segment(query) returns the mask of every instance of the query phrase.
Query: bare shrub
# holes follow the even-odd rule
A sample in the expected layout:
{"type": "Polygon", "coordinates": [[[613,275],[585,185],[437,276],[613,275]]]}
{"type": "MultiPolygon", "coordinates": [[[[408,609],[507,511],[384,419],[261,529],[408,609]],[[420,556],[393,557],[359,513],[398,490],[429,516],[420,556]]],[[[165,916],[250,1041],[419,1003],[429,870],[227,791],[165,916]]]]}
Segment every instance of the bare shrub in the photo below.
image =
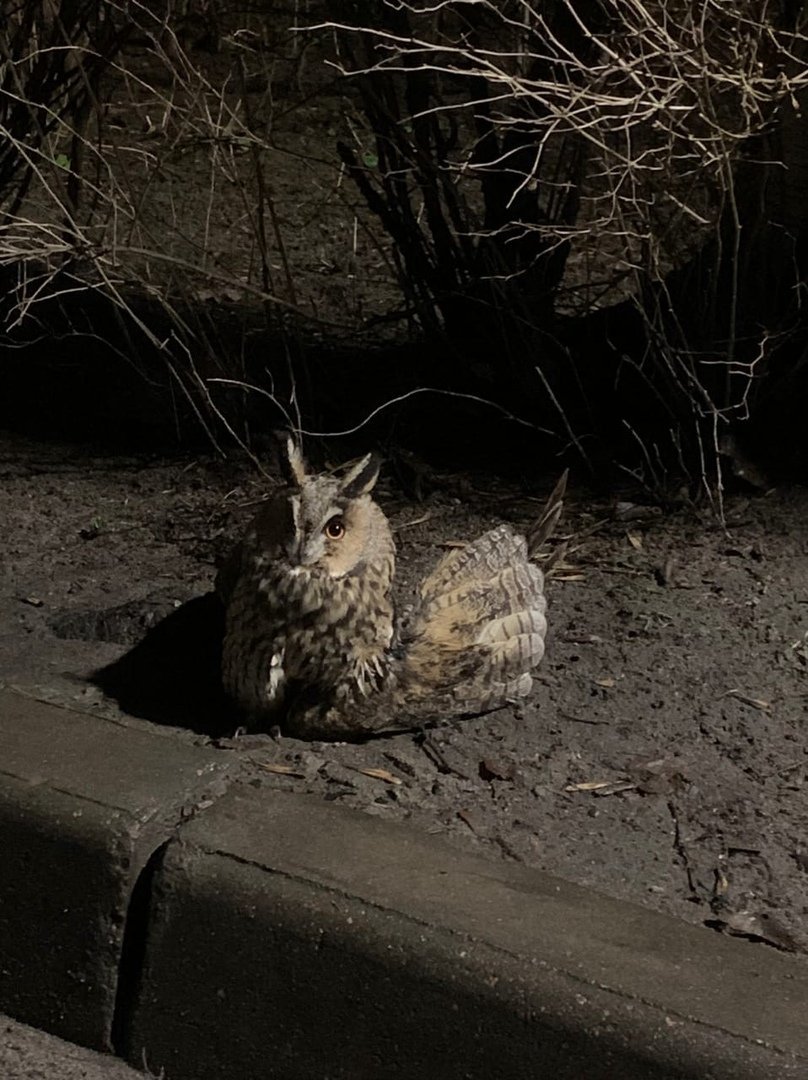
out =
{"type": "MultiPolygon", "coordinates": [[[[630,450],[625,460],[645,482],[664,487],[667,471],[685,465],[707,475],[728,421],[749,414],[764,373],[786,363],[783,345],[800,316],[779,297],[799,298],[795,232],[780,221],[783,243],[772,256],[773,187],[786,152],[777,132],[803,128],[795,103],[808,93],[802,30],[785,3],[664,0],[607,0],[382,2],[321,0],[242,6],[228,0],[0,0],[0,265],[6,273],[1,324],[8,341],[53,332],[52,305],[57,303],[64,334],[101,337],[144,369],[147,351],[213,435],[213,418],[244,440],[250,431],[239,411],[247,385],[260,382],[266,393],[254,397],[298,422],[302,394],[309,412],[319,389],[307,363],[307,342],[399,334],[402,326],[441,344],[442,388],[496,399],[511,414],[556,431],[596,468],[594,448],[623,431],[630,450]],[[781,267],[776,291],[754,284],[762,244],[781,267]],[[404,295],[403,313],[375,288],[393,263],[404,295]],[[333,161],[308,135],[325,124],[340,153],[333,161]],[[89,293],[105,305],[76,320],[75,298],[89,293]],[[309,222],[325,205],[331,214],[314,246],[309,222]],[[275,167],[280,158],[293,182],[279,191],[275,167]]],[[[386,389],[405,398],[422,385],[415,376],[386,389]]],[[[802,205],[791,191],[781,205],[802,205]]]]}
{"type": "Polygon", "coordinates": [[[357,82],[370,134],[340,148],[343,159],[366,199],[395,240],[401,279],[420,324],[430,333],[439,328],[465,346],[474,339],[512,365],[538,370],[540,383],[563,418],[562,428],[582,447],[572,428],[584,421],[559,372],[559,353],[552,346],[573,316],[606,338],[605,309],[631,306],[632,348],[616,345],[618,371],[593,357],[578,360],[573,383],[615,384],[621,365],[658,405],[657,432],[634,428],[629,403],[613,397],[638,444],[643,477],[657,485],[669,462],[695,458],[706,472],[705,436],[715,458],[722,424],[747,414],[751,385],[759,377],[775,326],[762,327],[751,337],[744,315],[742,247],[769,162],[754,162],[762,138],[797,101],[808,84],[800,12],[791,5],[752,0],[730,5],[718,0],[557,0],[539,5],[528,0],[355,3],[331,5],[336,64],[357,82]]]}
{"type": "Polygon", "coordinates": [[[359,243],[356,211],[341,180],[336,155],[330,163],[306,144],[307,125],[318,127],[317,93],[338,77],[318,64],[315,35],[293,34],[290,29],[300,5],[259,3],[248,9],[226,0],[45,0],[32,4],[0,0],[7,18],[0,25],[0,123],[5,137],[0,176],[0,265],[6,270],[1,332],[15,345],[44,334],[83,335],[87,346],[124,357],[151,379],[166,379],[209,428],[212,415],[246,438],[242,391],[232,385],[262,378],[274,386],[274,400],[294,418],[304,335],[347,334],[364,315],[362,295],[352,274],[347,285],[337,282],[335,247],[342,265],[354,257],[359,243]],[[315,209],[324,217],[322,246],[308,253],[306,227],[315,209]],[[335,299],[323,313],[314,298],[331,291],[335,299]],[[285,186],[279,193],[274,166],[283,158],[285,186]]]}
{"type": "MultiPolygon", "coordinates": [[[[101,0],[32,0],[3,0],[0,10],[0,134],[0,202],[5,220],[13,219],[21,207],[34,176],[44,174],[53,166],[75,166],[83,148],[89,109],[97,97],[98,79],[120,49],[129,29],[124,20],[114,18],[114,10],[101,0]]],[[[74,183],[67,185],[67,199],[76,204],[79,168],[69,171],[74,183]]]]}

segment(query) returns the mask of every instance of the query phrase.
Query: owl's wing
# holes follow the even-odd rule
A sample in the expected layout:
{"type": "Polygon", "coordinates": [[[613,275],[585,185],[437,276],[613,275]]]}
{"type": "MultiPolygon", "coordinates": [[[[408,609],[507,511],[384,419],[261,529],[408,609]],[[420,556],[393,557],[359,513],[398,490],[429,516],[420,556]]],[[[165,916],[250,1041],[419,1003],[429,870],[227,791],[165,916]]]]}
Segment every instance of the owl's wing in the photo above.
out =
{"type": "Polygon", "coordinates": [[[386,658],[377,686],[364,695],[344,685],[325,696],[321,687],[303,688],[290,704],[286,727],[289,733],[308,738],[353,739],[376,733],[429,725],[450,718],[479,714],[527,694],[533,685],[530,673],[543,657],[546,628],[542,570],[528,561],[526,540],[506,526],[500,526],[442,560],[421,586],[419,600],[386,658]]]}

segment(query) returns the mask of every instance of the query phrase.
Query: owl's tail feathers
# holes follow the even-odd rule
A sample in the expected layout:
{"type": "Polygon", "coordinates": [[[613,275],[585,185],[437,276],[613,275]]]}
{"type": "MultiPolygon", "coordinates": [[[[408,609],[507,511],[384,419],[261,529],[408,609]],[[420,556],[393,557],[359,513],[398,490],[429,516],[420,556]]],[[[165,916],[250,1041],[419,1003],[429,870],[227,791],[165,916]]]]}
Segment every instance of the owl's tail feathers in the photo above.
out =
{"type": "Polygon", "coordinates": [[[568,470],[564,470],[549,497],[540,517],[528,533],[527,539],[530,558],[542,558],[546,570],[561,560],[566,549],[566,544],[558,546],[550,555],[545,555],[544,548],[547,541],[553,534],[557,526],[563,510],[568,476],[568,470]]]}
{"type": "Polygon", "coordinates": [[[454,551],[442,561],[422,585],[420,599],[403,632],[397,678],[411,696],[452,702],[463,711],[482,711],[513,697],[524,696],[531,688],[530,672],[543,657],[546,628],[543,572],[528,560],[526,539],[502,525],[479,538],[465,549],[454,551]]]}
{"type": "Polygon", "coordinates": [[[538,521],[525,537],[506,524],[491,530],[466,547],[449,552],[423,582],[416,607],[403,631],[397,678],[414,699],[431,697],[450,702],[462,712],[483,711],[528,694],[532,687],[532,672],[542,659],[547,626],[543,570],[532,560],[543,554],[543,547],[560,520],[567,478],[566,471],[557,483],[538,521]]]}

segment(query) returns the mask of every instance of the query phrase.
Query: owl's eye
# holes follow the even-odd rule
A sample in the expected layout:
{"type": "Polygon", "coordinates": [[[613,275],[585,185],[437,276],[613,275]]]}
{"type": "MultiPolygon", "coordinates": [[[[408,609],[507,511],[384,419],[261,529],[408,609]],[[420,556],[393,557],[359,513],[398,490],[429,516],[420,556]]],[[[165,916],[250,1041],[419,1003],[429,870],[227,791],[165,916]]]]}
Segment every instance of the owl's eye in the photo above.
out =
{"type": "Polygon", "coordinates": [[[336,515],[325,524],[324,532],[327,537],[333,540],[341,539],[346,531],[342,516],[336,515]]]}

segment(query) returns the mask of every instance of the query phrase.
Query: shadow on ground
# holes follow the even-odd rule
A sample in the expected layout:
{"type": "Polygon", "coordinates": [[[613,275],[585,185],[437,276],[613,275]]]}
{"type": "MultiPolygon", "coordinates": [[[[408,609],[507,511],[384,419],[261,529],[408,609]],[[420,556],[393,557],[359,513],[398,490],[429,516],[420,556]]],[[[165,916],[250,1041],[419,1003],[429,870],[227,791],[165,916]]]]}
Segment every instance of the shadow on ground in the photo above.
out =
{"type": "Polygon", "coordinates": [[[90,680],[110,697],[127,713],[157,723],[184,727],[204,735],[215,737],[231,733],[237,721],[233,708],[224,695],[219,675],[224,618],[222,605],[214,592],[189,600],[153,626],[140,641],[116,661],[93,673],[90,680]]]}

